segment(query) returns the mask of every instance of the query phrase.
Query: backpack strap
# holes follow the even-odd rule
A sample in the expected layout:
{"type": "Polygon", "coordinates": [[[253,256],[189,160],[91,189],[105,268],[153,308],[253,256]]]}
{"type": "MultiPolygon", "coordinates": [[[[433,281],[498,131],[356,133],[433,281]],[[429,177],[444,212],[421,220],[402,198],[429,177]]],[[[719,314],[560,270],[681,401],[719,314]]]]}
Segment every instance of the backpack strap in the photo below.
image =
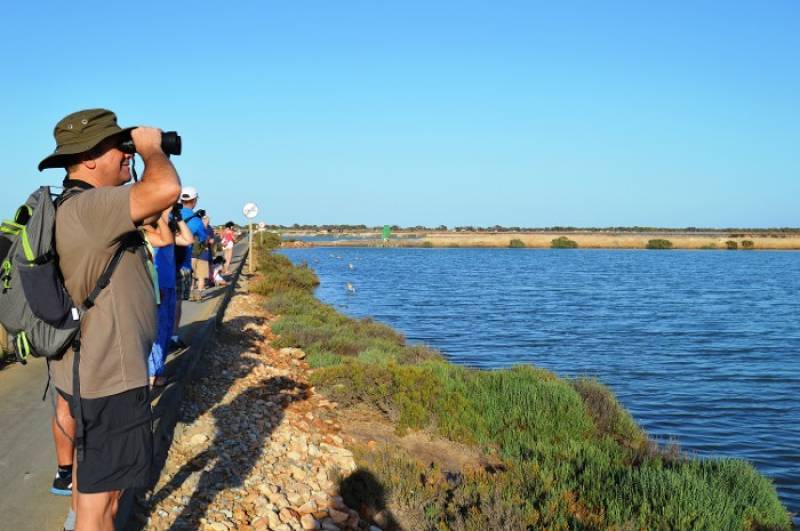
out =
{"type": "Polygon", "coordinates": [[[68,199],[86,190],[93,189],[94,186],[84,181],[73,179],[66,177],[62,183],[64,191],[56,198],[54,203],[57,208],[63,204],[68,199]]]}
{"type": "Polygon", "coordinates": [[[80,396],[80,378],[79,373],[81,340],[81,334],[80,329],[73,339],[72,343],[73,355],[73,379],[72,400],[76,423],[75,440],[75,447],[77,462],[83,462],[85,454],[85,429],[82,406],[82,402],[80,396]]]}
{"type": "MultiPolygon", "coordinates": [[[[73,391],[72,398],[76,424],[75,443],[77,461],[82,462],[85,455],[85,429],[80,392],[80,377],[79,373],[81,342],[80,327],[72,341],[73,359],[73,391]]],[[[132,233],[121,241],[110,261],[99,278],[95,287],[82,304],[82,311],[86,311],[95,305],[97,298],[105,287],[109,285],[112,276],[125,252],[134,250],[143,243],[140,233],[132,233]]]]}
{"type": "Polygon", "coordinates": [[[83,302],[82,305],[85,311],[91,308],[95,305],[97,298],[100,294],[110,283],[111,278],[121,259],[125,252],[129,250],[133,250],[142,244],[141,237],[134,238],[126,237],[119,245],[106,268],[99,278],[94,288],[83,302]]]}

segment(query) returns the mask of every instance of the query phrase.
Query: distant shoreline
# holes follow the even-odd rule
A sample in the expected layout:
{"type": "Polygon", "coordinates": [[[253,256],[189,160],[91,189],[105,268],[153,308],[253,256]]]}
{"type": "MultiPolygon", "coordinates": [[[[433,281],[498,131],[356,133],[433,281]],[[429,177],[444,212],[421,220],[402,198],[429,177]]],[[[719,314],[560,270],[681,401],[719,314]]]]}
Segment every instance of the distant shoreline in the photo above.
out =
{"type": "Polygon", "coordinates": [[[646,249],[650,240],[668,240],[672,249],[695,250],[772,250],[800,250],[800,233],[768,232],[748,232],[734,233],[726,231],[694,233],[680,232],[553,232],[549,231],[535,232],[396,232],[385,244],[378,233],[370,232],[360,232],[333,234],[285,231],[283,237],[290,240],[294,237],[321,235],[342,237],[332,241],[309,241],[287,242],[284,247],[397,247],[448,248],[507,248],[512,246],[511,241],[516,240],[516,246],[528,248],[552,248],[552,240],[563,237],[576,243],[578,248],[597,249],[646,249]]]}

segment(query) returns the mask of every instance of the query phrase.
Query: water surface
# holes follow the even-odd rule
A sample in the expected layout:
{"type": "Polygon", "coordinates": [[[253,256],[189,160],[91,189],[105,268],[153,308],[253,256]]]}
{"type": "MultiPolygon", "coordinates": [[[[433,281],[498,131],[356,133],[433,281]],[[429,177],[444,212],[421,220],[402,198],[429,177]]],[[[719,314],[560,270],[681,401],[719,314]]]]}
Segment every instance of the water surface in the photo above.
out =
{"type": "Polygon", "coordinates": [[[424,342],[442,350],[455,363],[484,368],[499,368],[528,362],[566,376],[593,376],[609,386],[647,432],[659,440],[675,439],[683,449],[701,456],[726,456],[748,459],[775,482],[782,499],[794,513],[800,511],[800,322],[800,252],[576,250],[309,248],[283,251],[295,262],[309,262],[322,280],[316,295],[351,316],[371,316],[402,331],[411,342],[424,342]],[[348,281],[355,289],[355,294],[345,289],[348,281]]]}

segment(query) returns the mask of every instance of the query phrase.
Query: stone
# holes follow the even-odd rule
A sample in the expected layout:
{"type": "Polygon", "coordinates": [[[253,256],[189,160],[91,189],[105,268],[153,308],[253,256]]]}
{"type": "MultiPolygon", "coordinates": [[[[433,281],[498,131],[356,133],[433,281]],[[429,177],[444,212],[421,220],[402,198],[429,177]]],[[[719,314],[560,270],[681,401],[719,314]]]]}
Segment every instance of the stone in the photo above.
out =
{"type": "Polygon", "coordinates": [[[297,507],[297,511],[301,514],[311,514],[318,510],[316,504],[312,499],[297,507]]]}
{"type": "Polygon", "coordinates": [[[270,526],[269,521],[267,518],[259,516],[251,520],[251,526],[257,531],[263,531],[267,530],[270,526]]]}
{"type": "Polygon", "coordinates": [[[333,522],[339,525],[343,524],[347,521],[350,516],[347,512],[341,511],[334,508],[330,508],[329,511],[330,518],[334,521],[333,522]]]}
{"type": "Polygon", "coordinates": [[[301,518],[301,525],[304,530],[315,530],[320,528],[320,524],[314,517],[309,514],[304,514],[301,518]]]}
{"type": "Polygon", "coordinates": [[[335,496],[331,496],[328,502],[328,506],[331,508],[341,509],[346,508],[342,496],[333,495],[335,496]]]}
{"type": "Polygon", "coordinates": [[[195,446],[202,445],[208,441],[208,436],[202,433],[199,433],[192,436],[189,441],[189,445],[195,446]]]}
{"type": "Polygon", "coordinates": [[[278,516],[281,522],[286,523],[292,522],[292,521],[296,520],[295,515],[287,508],[282,508],[278,516]]]}
{"type": "Polygon", "coordinates": [[[373,519],[376,524],[382,528],[386,528],[390,525],[391,519],[389,513],[385,510],[379,512],[374,515],[373,519]]]}
{"type": "Polygon", "coordinates": [[[296,359],[304,359],[306,356],[305,352],[298,348],[286,347],[279,350],[279,354],[296,359]]]}
{"type": "Polygon", "coordinates": [[[289,505],[289,503],[285,495],[275,492],[277,493],[269,493],[268,496],[269,501],[278,507],[281,508],[285,507],[289,505]]]}
{"type": "Polygon", "coordinates": [[[275,528],[281,525],[281,522],[279,516],[276,512],[270,511],[268,513],[267,511],[267,516],[269,524],[269,527],[274,529],[275,528]]]}
{"type": "Polygon", "coordinates": [[[304,500],[303,496],[296,492],[291,492],[293,493],[289,493],[286,497],[291,505],[294,506],[300,505],[303,501],[304,500]]]}

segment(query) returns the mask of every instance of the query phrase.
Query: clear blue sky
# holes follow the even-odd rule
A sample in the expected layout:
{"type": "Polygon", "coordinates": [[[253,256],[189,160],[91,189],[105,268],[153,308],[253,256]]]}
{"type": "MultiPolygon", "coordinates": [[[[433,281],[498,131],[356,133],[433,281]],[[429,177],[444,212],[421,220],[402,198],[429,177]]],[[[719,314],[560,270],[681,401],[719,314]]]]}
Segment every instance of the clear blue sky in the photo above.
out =
{"type": "Polygon", "coordinates": [[[60,170],[36,171],[36,164],[53,149],[52,129],[57,119],[77,109],[101,106],[115,110],[122,125],[147,124],[180,131],[185,155],[174,159],[185,184],[195,185],[214,222],[242,220],[241,207],[249,199],[259,204],[265,222],[465,225],[800,226],[800,2],[559,2],[404,1],[400,2],[57,2],[21,2],[4,11],[0,30],[0,215],[8,216],[38,183],[60,183],[60,170]]]}

